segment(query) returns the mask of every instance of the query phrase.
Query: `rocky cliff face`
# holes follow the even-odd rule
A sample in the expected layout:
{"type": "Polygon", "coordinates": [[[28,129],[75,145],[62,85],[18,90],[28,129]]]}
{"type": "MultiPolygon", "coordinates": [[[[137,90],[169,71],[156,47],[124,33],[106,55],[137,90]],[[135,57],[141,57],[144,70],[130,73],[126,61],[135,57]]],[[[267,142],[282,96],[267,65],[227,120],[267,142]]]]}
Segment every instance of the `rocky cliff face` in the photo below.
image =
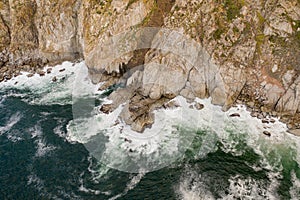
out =
{"type": "Polygon", "coordinates": [[[278,115],[288,124],[291,129],[300,128],[300,4],[299,0],[267,0],[263,1],[237,0],[157,0],[38,0],[1,0],[0,5],[0,65],[0,79],[8,79],[23,69],[36,68],[45,64],[84,58],[88,67],[93,82],[106,81],[105,87],[121,82],[127,86],[111,94],[114,104],[104,106],[103,111],[109,112],[121,103],[128,102],[121,117],[136,130],[141,131],[154,120],[151,111],[176,95],[182,95],[189,99],[211,97],[212,103],[220,105],[226,110],[236,102],[247,104],[254,111],[263,111],[265,114],[278,115]],[[156,27],[150,29],[144,27],[156,27]]]}

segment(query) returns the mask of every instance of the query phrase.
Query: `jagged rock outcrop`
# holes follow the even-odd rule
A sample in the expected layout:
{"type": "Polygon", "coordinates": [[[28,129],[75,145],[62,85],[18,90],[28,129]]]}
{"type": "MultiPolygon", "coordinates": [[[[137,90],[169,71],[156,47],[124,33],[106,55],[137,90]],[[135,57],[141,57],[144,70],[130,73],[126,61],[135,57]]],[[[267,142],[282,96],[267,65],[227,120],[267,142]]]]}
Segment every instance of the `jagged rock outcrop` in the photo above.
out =
{"type": "Polygon", "coordinates": [[[45,58],[51,62],[59,62],[62,60],[73,60],[82,57],[82,47],[80,41],[81,30],[79,28],[79,10],[81,6],[81,0],[56,0],[52,1],[46,0],[41,0],[36,2],[35,25],[37,28],[39,45],[38,48],[40,56],[45,58]]]}
{"type": "Polygon", "coordinates": [[[104,110],[109,112],[120,104],[129,101],[121,117],[136,130],[140,131],[154,121],[150,111],[163,105],[165,101],[177,95],[181,95],[189,99],[211,97],[212,103],[220,105],[226,110],[237,101],[241,102],[266,113],[279,115],[292,129],[300,129],[300,2],[296,0],[272,0],[262,1],[240,0],[223,0],[219,1],[209,0],[147,0],[30,0],[1,0],[0,5],[0,81],[19,74],[20,70],[32,70],[45,64],[84,58],[89,69],[90,76],[93,82],[106,81],[102,89],[116,83],[127,86],[112,93],[110,98],[116,101],[114,105],[106,106],[104,110]],[[140,116],[138,111],[143,111],[140,116]]]}
{"type": "Polygon", "coordinates": [[[33,67],[42,66],[47,63],[57,63],[66,60],[73,60],[82,57],[82,51],[79,39],[80,30],[78,28],[78,13],[81,6],[81,0],[42,0],[38,1],[34,0],[13,0],[11,1],[5,0],[0,2],[0,50],[9,52],[8,57],[9,60],[8,65],[14,67],[20,67],[24,65],[29,65],[33,67]]]}

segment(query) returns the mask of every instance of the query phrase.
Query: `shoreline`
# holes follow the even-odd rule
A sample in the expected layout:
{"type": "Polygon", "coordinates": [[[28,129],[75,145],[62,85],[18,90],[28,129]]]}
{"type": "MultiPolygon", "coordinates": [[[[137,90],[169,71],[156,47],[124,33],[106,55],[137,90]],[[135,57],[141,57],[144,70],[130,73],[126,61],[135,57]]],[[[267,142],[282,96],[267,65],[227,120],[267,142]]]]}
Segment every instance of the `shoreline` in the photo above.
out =
{"type": "MultiPolygon", "coordinates": [[[[288,133],[294,135],[298,137],[300,137],[300,129],[295,128],[290,126],[286,123],[282,119],[278,113],[274,112],[268,113],[270,112],[265,112],[260,109],[253,107],[255,106],[251,107],[246,103],[239,100],[237,100],[231,107],[231,108],[238,107],[242,105],[245,106],[246,110],[250,113],[251,117],[255,118],[261,121],[262,124],[266,126],[272,126],[273,123],[277,120],[286,125],[288,133]]],[[[58,81],[58,78],[55,76],[63,73],[66,69],[62,67],[60,67],[60,68],[56,74],[52,73],[52,70],[58,68],[58,66],[62,66],[63,62],[59,65],[51,66],[45,65],[44,67],[40,67],[32,69],[27,71],[19,70],[19,72],[17,75],[3,81],[1,82],[8,82],[12,81],[13,85],[17,84],[17,80],[16,82],[14,82],[15,78],[21,75],[24,76],[28,77],[29,79],[34,76],[38,76],[41,77],[45,76],[49,74],[53,77],[51,81],[54,82],[58,81]]],[[[80,60],[76,60],[78,61],[72,61],[72,66],[73,66],[80,62],[80,60]]],[[[229,117],[235,117],[237,118],[240,117],[238,112],[232,116],[229,117]]],[[[267,132],[262,132],[262,134],[264,134],[268,136],[273,136],[267,132]]],[[[64,77],[60,77],[61,80],[64,77]]],[[[200,109],[196,107],[195,107],[195,109],[200,109]]],[[[193,100],[193,102],[197,102],[195,101],[193,100]]],[[[172,100],[171,98],[170,103],[172,100]]]]}

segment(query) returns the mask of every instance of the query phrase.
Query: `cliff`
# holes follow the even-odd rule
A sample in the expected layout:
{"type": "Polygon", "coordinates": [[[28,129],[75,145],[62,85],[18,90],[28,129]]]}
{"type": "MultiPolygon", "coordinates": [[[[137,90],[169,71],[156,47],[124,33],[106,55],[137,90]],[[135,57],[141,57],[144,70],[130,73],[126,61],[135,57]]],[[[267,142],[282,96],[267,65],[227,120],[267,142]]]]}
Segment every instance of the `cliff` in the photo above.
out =
{"type": "Polygon", "coordinates": [[[9,79],[23,70],[34,70],[47,64],[53,64],[66,60],[85,59],[93,82],[106,81],[102,89],[120,83],[126,86],[115,91],[109,97],[115,101],[112,105],[104,105],[101,110],[109,112],[120,104],[127,102],[120,116],[137,131],[141,131],[154,121],[151,111],[161,106],[174,96],[181,95],[189,99],[211,97],[213,103],[222,106],[225,110],[237,102],[247,104],[253,112],[253,116],[259,116],[261,111],[263,115],[279,115],[283,121],[287,123],[292,133],[299,133],[300,123],[300,0],[294,0],[219,0],[106,0],[1,0],[0,5],[0,76],[0,80],[9,79]]]}

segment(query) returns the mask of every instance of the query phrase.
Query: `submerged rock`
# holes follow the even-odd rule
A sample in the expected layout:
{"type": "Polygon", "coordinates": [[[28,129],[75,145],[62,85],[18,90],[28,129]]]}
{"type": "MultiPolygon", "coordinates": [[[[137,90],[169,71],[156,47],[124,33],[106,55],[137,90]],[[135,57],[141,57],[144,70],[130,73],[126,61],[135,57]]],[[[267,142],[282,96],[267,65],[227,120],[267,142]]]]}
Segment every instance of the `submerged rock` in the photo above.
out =
{"type": "Polygon", "coordinates": [[[174,101],[170,101],[166,103],[163,105],[166,109],[167,108],[173,109],[180,106],[174,101]]]}
{"type": "Polygon", "coordinates": [[[52,68],[48,68],[47,70],[47,74],[50,74],[52,70],[52,68]]]}
{"type": "Polygon", "coordinates": [[[260,120],[263,122],[261,123],[267,123],[268,125],[269,121],[270,120],[264,119],[260,120]]]}
{"type": "Polygon", "coordinates": [[[263,134],[270,137],[271,135],[271,133],[267,131],[263,131],[263,134]]]}
{"type": "Polygon", "coordinates": [[[202,110],[204,107],[204,105],[200,103],[199,104],[198,102],[194,105],[197,110],[202,110]]]}
{"type": "Polygon", "coordinates": [[[55,75],[52,79],[52,82],[56,82],[57,81],[57,77],[55,75]]]}
{"type": "Polygon", "coordinates": [[[41,70],[38,70],[37,73],[38,74],[41,76],[44,76],[45,74],[45,72],[41,70]]]}
{"type": "Polygon", "coordinates": [[[111,112],[112,110],[112,105],[110,104],[104,104],[100,107],[100,111],[107,114],[111,112]]]}
{"type": "Polygon", "coordinates": [[[240,117],[240,114],[238,113],[234,113],[229,115],[231,117],[240,117]]]}

